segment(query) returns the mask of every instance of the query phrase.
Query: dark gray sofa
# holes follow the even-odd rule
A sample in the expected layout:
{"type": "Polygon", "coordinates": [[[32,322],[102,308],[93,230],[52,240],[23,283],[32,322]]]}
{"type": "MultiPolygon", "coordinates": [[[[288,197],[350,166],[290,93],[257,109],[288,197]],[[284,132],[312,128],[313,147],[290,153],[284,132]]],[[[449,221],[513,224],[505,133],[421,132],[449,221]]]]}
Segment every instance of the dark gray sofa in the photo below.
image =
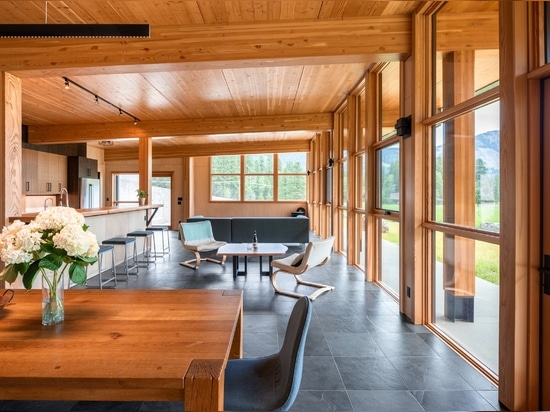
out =
{"type": "Polygon", "coordinates": [[[297,243],[309,243],[309,218],[305,216],[287,217],[212,217],[194,216],[187,219],[188,222],[208,220],[211,221],[214,238],[217,240],[222,240],[231,243],[252,243],[253,233],[256,230],[259,243],[284,243],[288,244],[297,243]]]}

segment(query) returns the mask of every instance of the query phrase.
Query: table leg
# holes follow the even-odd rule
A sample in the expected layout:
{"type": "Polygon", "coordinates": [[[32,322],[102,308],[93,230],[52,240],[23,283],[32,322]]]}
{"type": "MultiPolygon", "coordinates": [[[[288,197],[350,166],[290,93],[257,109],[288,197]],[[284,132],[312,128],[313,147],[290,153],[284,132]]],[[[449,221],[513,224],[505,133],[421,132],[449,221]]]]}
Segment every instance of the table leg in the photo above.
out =
{"type": "Polygon", "coordinates": [[[224,360],[194,359],[191,363],[184,377],[184,411],[221,411],[224,407],[224,360]]]}
{"type": "Polygon", "coordinates": [[[273,256],[269,256],[268,259],[268,263],[269,267],[268,270],[264,271],[262,265],[263,267],[262,260],[262,256],[259,256],[260,274],[260,276],[271,276],[272,274],[272,270],[271,263],[273,259],[273,256]]]}
{"type": "Polygon", "coordinates": [[[239,256],[233,256],[233,277],[235,280],[237,276],[246,276],[247,274],[247,258],[245,255],[244,260],[244,269],[243,271],[239,271],[239,256]]]}
{"type": "Polygon", "coordinates": [[[234,256],[232,257],[233,263],[233,278],[235,281],[238,271],[238,256],[234,256]]]}

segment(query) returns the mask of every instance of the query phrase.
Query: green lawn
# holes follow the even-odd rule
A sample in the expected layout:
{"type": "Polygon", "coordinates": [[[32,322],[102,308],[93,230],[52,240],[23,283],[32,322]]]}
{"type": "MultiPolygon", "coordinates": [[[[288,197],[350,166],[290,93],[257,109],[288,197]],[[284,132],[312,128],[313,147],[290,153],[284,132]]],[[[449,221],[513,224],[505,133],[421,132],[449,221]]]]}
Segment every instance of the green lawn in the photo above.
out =
{"type": "MultiPolygon", "coordinates": [[[[479,241],[475,241],[475,268],[476,276],[497,285],[499,284],[499,245],[479,241]]],[[[399,244],[399,223],[387,220],[386,221],[389,231],[381,235],[383,239],[395,244],[399,244]]],[[[443,235],[439,232],[436,237],[436,261],[443,262],[443,235]]],[[[498,216],[498,208],[494,206],[489,207],[483,207],[482,215],[486,223],[489,216],[498,216]]],[[[494,222],[498,223],[498,219],[494,222]]]]}

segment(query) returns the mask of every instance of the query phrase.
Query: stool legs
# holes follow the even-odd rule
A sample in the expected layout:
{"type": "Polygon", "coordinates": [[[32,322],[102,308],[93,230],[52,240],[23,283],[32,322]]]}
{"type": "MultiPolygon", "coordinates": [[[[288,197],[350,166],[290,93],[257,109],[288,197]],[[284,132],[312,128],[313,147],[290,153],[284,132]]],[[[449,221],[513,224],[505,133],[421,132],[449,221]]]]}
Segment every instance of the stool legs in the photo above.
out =
{"type": "Polygon", "coordinates": [[[170,253],[170,235],[167,226],[155,225],[146,227],[146,231],[153,231],[153,242],[155,246],[155,256],[160,257],[170,253]],[[156,247],[157,239],[157,235],[160,231],[161,240],[160,238],[161,245],[161,249],[157,253],[156,247]]]}
{"type": "MultiPolygon", "coordinates": [[[[112,288],[116,288],[117,284],[117,278],[115,257],[114,248],[113,246],[102,245],[98,253],[98,275],[99,283],[97,287],[103,290],[103,286],[111,282],[114,282],[112,288]],[[104,256],[106,252],[111,252],[111,278],[103,280],[103,275],[105,271],[103,267],[103,262],[104,256]]],[[[95,288],[95,286],[90,286],[86,281],[86,288],[95,288]]]]}
{"type": "Polygon", "coordinates": [[[156,259],[156,246],[153,239],[154,231],[136,231],[127,233],[128,238],[133,238],[137,243],[137,238],[143,238],[143,250],[142,254],[143,256],[143,260],[138,260],[137,263],[142,263],[146,265],[150,263],[155,263],[156,259]]]}

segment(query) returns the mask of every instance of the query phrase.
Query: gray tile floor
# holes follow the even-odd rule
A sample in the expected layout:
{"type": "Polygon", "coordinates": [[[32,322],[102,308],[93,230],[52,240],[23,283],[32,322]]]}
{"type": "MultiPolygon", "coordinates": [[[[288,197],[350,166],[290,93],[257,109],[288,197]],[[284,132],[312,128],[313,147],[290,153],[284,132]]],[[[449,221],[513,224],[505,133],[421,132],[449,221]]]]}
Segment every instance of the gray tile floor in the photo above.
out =
{"type": "MultiPolygon", "coordinates": [[[[498,403],[497,388],[424,327],[409,323],[399,313],[397,303],[376,286],[365,282],[361,271],[346,265],[343,257],[335,254],[328,265],[313,270],[305,278],[316,278],[323,282],[337,286],[335,290],[318,298],[313,304],[313,316],[307,340],[302,385],[292,411],[476,411],[505,410],[498,403]]],[[[295,302],[293,298],[274,294],[268,278],[258,276],[258,260],[251,260],[248,277],[240,277],[233,281],[231,260],[222,266],[206,262],[196,271],[180,266],[178,262],[192,256],[180,246],[175,232],[171,232],[172,248],[171,253],[129,279],[118,284],[118,289],[168,289],[183,288],[242,289],[244,293],[244,355],[248,358],[277,352],[286,327],[286,321],[295,302]]],[[[0,402],[0,411],[182,411],[182,404],[170,402],[89,402],[75,400],[70,402],[42,402],[6,401],[0,402]]],[[[293,288],[294,283],[291,277],[279,275],[280,284],[293,288]]],[[[290,247],[289,253],[300,248],[290,247]]]]}

